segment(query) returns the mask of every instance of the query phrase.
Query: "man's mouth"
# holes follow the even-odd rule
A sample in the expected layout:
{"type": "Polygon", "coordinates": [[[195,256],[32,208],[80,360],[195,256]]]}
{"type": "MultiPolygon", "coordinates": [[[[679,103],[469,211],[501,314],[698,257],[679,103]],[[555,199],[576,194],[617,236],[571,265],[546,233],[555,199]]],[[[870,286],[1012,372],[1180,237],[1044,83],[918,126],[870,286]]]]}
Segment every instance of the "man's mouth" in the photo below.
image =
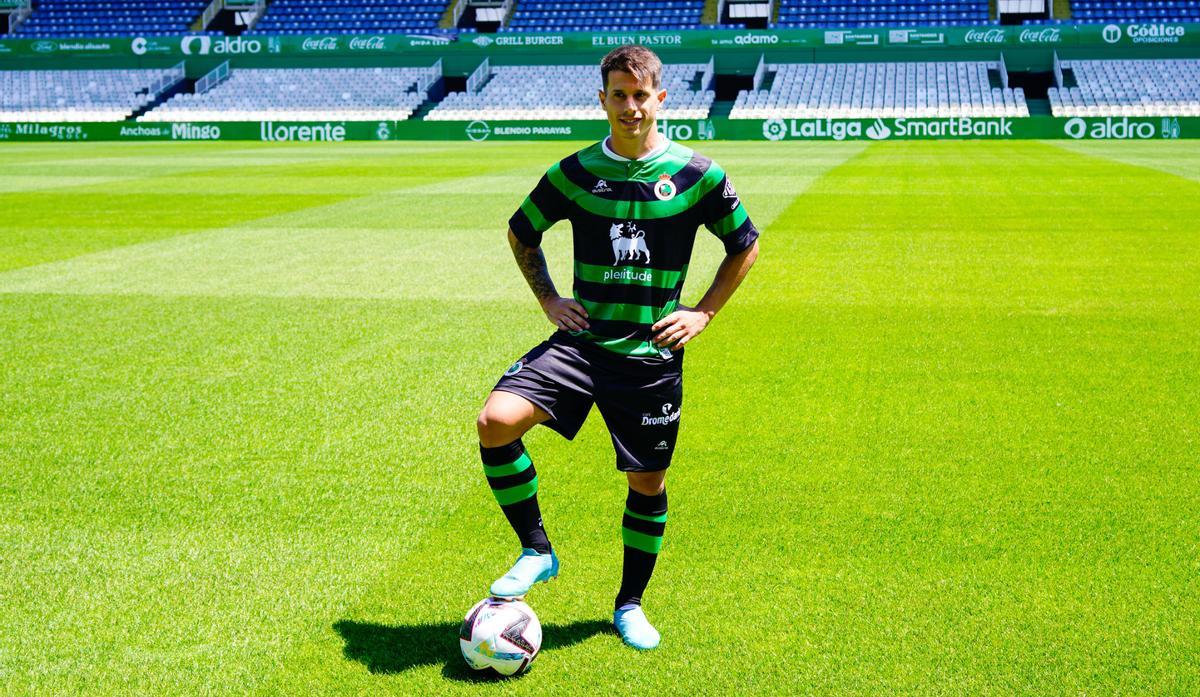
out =
{"type": "Polygon", "coordinates": [[[624,125],[634,127],[632,126],[637,126],[643,120],[639,117],[622,117],[618,120],[624,125]]]}

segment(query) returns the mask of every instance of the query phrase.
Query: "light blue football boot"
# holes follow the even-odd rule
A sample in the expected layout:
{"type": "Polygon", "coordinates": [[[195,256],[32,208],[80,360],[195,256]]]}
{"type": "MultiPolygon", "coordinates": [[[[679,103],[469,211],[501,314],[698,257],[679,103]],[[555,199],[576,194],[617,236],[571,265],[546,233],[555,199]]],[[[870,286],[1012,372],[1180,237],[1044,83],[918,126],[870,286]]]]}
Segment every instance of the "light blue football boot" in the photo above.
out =
{"type": "Polygon", "coordinates": [[[532,548],[523,548],[520,556],[508,573],[493,583],[489,591],[493,597],[522,599],[535,583],[549,581],[559,574],[559,559],[553,550],[548,554],[540,554],[532,548]]]}
{"type": "Polygon", "coordinates": [[[614,612],[614,625],[626,644],[640,650],[648,650],[656,648],[659,644],[661,638],[659,633],[649,622],[640,606],[624,606],[614,612]]]}

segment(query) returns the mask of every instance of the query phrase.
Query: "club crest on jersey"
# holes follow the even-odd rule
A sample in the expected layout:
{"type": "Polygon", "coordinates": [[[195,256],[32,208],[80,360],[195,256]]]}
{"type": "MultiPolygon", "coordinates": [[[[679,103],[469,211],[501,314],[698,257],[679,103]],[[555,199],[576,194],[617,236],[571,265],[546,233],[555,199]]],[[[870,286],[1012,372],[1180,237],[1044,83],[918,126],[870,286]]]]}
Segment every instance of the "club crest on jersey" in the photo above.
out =
{"type": "Polygon", "coordinates": [[[644,238],[646,233],[631,222],[615,223],[610,227],[610,238],[614,255],[614,267],[622,262],[635,261],[650,262],[650,254],[644,238]]]}
{"type": "Polygon", "coordinates": [[[592,194],[607,193],[611,193],[612,190],[605,180],[599,179],[591,191],[592,194]]]}
{"type": "Polygon", "coordinates": [[[659,180],[655,184],[653,190],[657,199],[664,201],[668,201],[674,198],[677,192],[676,186],[671,180],[670,175],[664,173],[659,176],[659,180]]]}

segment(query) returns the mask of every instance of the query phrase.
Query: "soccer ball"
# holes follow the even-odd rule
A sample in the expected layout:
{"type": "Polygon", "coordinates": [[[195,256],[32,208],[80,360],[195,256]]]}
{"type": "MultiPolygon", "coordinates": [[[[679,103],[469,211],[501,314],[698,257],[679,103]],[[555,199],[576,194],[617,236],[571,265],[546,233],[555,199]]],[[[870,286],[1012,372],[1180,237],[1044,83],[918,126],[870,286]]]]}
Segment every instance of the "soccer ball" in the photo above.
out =
{"type": "Polygon", "coordinates": [[[537,616],[527,604],[518,600],[506,600],[487,598],[474,606],[467,614],[460,631],[460,646],[463,657],[471,668],[478,670],[491,669],[504,676],[516,675],[525,670],[538,654],[542,638],[542,629],[537,616]]]}

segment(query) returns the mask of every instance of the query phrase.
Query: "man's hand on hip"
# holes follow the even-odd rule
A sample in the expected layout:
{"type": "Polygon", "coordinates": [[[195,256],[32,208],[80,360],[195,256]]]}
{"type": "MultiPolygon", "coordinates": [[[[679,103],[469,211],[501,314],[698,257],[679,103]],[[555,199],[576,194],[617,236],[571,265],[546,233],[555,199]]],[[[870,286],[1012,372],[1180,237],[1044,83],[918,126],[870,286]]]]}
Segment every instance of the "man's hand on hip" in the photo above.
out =
{"type": "Polygon", "coordinates": [[[682,347],[706,328],[711,319],[711,313],[680,305],[678,309],[657,322],[651,327],[654,334],[653,341],[659,348],[677,349],[682,347]]]}
{"type": "Polygon", "coordinates": [[[542,301],[542,308],[550,322],[560,329],[568,331],[581,331],[590,328],[587,320],[588,314],[581,304],[570,298],[555,296],[542,301]]]}

